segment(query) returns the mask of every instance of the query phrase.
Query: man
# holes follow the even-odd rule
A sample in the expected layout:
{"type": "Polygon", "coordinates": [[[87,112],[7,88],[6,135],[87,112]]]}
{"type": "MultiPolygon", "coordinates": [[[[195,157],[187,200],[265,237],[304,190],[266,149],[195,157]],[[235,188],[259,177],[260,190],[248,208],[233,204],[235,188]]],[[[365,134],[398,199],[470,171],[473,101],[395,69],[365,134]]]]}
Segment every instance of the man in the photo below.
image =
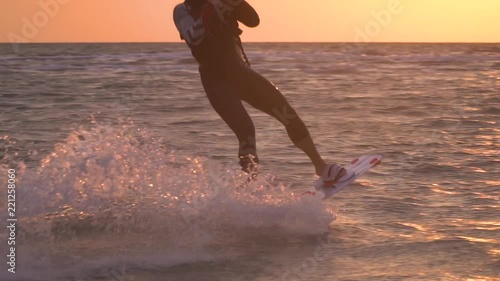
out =
{"type": "Polygon", "coordinates": [[[255,10],[244,0],[186,0],[181,4],[177,5],[174,10],[174,21],[182,39],[186,41],[194,57],[198,61],[201,80],[207,96],[211,104],[216,111],[237,136],[239,143],[238,157],[243,170],[249,173],[254,172],[259,161],[257,155],[256,147],[255,130],[253,123],[242,103],[244,101],[254,107],[274,117],[284,125],[291,141],[308,155],[315,167],[316,174],[322,177],[325,187],[333,185],[346,174],[346,170],[337,164],[328,164],[321,158],[305,125],[285,98],[273,84],[252,69],[243,49],[239,35],[243,32],[239,28],[238,21],[249,27],[256,27],[259,23],[259,17],[255,10]]]}

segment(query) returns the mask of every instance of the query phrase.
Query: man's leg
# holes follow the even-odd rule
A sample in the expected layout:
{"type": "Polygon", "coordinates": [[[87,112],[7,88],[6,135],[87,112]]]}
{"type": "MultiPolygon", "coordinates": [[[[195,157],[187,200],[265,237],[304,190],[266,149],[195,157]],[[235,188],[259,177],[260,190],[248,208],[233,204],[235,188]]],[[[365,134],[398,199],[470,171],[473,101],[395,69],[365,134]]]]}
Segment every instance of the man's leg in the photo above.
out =
{"type": "Polygon", "coordinates": [[[243,105],[241,100],[237,93],[235,93],[234,87],[232,81],[217,80],[209,78],[204,78],[202,75],[202,82],[207,96],[212,106],[219,115],[235,134],[239,142],[239,149],[238,153],[240,165],[244,171],[249,172],[253,170],[258,162],[256,147],[255,128],[251,119],[243,105]]]}
{"type": "Polygon", "coordinates": [[[245,84],[241,91],[241,98],[252,106],[274,117],[284,125],[291,140],[298,148],[305,152],[312,162],[315,167],[316,174],[321,176],[325,168],[326,163],[319,154],[306,126],[278,89],[269,81],[251,69],[249,67],[245,72],[245,84]]]}

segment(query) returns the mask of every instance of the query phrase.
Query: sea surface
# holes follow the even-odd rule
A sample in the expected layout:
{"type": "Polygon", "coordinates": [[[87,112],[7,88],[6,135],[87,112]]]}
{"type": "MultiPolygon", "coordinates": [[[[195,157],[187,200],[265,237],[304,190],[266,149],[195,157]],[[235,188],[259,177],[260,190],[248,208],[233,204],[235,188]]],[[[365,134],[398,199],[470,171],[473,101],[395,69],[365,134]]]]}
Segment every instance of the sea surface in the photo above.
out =
{"type": "Polygon", "coordinates": [[[101,280],[112,281],[215,280],[427,280],[500,280],[500,44],[383,44],[259,43],[243,44],[254,69],[272,81],[283,93],[308,126],[320,153],[329,161],[345,163],[358,156],[372,153],[383,154],[384,162],[341,193],[325,201],[300,194],[315,185],[314,169],[304,153],[292,145],[281,123],[248,106],[256,127],[261,171],[256,181],[246,184],[246,175],[238,170],[236,138],[210,106],[203,91],[196,65],[185,44],[20,44],[17,54],[9,43],[0,45],[0,228],[0,280],[101,280]],[[8,273],[7,180],[9,169],[16,170],[16,274],[8,273]]]}

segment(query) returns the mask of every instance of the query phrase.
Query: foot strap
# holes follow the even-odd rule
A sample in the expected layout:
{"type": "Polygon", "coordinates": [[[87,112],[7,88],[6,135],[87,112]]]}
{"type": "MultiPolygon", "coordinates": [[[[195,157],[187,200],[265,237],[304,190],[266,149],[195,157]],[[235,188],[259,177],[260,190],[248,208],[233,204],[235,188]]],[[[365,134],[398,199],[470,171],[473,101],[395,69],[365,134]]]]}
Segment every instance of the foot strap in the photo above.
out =
{"type": "Polygon", "coordinates": [[[338,176],[341,171],[345,169],[341,166],[337,164],[328,164],[325,168],[323,172],[322,179],[325,182],[338,180],[338,176]]]}

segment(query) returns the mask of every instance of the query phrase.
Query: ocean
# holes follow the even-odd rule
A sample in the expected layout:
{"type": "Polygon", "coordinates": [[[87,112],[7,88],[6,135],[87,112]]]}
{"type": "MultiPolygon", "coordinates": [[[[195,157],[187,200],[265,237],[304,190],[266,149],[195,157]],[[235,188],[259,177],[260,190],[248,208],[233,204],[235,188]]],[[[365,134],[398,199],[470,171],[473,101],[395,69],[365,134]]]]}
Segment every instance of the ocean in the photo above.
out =
{"type": "Polygon", "coordinates": [[[281,123],[247,105],[255,124],[261,169],[258,178],[247,186],[236,159],[238,146],[235,136],[214,111],[205,97],[194,60],[184,43],[157,44],[20,44],[17,54],[9,44],[0,44],[0,180],[0,219],[3,225],[0,234],[1,280],[89,280],[124,281],[191,280],[345,280],[500,280],[500,44],[359,44],[325,43],[244,43],[253,68],[276,84],[305,122],[321,154],[326,160],[344,163],[363,154],[383,154],[383,162],[345,190],[325,201],[300,194],[315,185],[314,168],[304,153],[292,145],[281,123]]]}

